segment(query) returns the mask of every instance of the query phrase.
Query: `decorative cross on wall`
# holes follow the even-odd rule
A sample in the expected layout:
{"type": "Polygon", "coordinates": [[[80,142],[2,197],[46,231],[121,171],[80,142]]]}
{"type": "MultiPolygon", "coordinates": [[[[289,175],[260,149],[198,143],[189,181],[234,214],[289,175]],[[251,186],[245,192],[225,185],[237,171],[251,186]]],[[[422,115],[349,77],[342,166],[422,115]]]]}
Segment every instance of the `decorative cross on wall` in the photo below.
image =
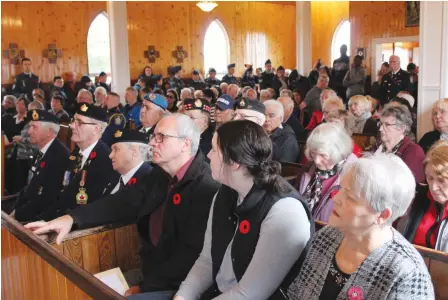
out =
{"type": "Polygon", "coordinates": [[[172,52],[173,57],[177,59],[177,63],[182,63],[184,59],[188,57],[188,53],[184,50],[182,46],[177,46],[176,50],[172,52]]]}
{"type": "Polygon", "coordinates": [[[146,51],[144,51],[144,57],[149,59],[149,63],[154,63],[156,59],[160,57],[159,51],[157,51],[155,50],[155,46],[148,46],[148,50],[146,51]]]}
{"type": "Polygon", "coordinates": [[[8,58],[10,60],[10,64],[16,65],[20,63],[20,59],[25,57],[25,51],[23,50],[19,50],[18,44],[12,43],[10,43],[8,49],[2,51],[3,55],[4,58],[8,58]]]}
{"type": "Polygon", "coordinates": [[[58,57],[62,57],[62,50],[57,49],[55,44],[49,44],[48,47],[48,49],[43,50],[43,57],[48,58],[48,62],[51,64],[55,64],[57,60],[58,57]]]}

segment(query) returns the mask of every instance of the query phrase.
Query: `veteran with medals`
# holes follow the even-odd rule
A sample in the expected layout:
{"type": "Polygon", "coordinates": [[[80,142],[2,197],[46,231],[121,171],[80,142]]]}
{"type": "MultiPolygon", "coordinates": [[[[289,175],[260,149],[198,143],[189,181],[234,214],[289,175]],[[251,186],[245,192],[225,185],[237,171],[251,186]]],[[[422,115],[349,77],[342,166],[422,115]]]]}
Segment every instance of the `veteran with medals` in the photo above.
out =
{"type": "Polygon", "coordinates": [[[105,101],[104,105],[107,110],[107,127],[102,136],[103,142],[110,147],[113,141],[113,134],[118,130],[123,130],[126,125],[126,117],[120,111],[118,107],[120,100],[120,96],[113,92],[108,92],[105,101]]]}
{"type": "Polygon", "coordinates": [[[29,184],[19,193],[13,214],[17,220],[23,222],[36,220],[36,217],[52,204],[59,195],[61,188],[62,177],[67,166],[68,158],[70,153],[68,148],[57,139],[57,135],[60,129],[59,120],[56,116],[49,112],[35,109],[29,111],[27,117],[30,121],[30,127],[28,131],[31,143],[37,146],[39,152],[29,172],[29,184]]]}
{"type": "Polygon", "coordinates": [[[82,103],[79,107],[75,115],[71,125],[72,131],[72,140],[77,146],[75,151],[70,155],[68,166],[64,174],[61,193],[57,200],[46,210],[37,219],[49,220],[64,214],[68,209],[72,209],[78,206],[92,203],[102,195],[109,182],[114,181],[118,181],[119,174],[113,170],[111,161],[109,157],[110,149],[105,143],[100,140],[102,133],[107,126],[105,109],[90,104],[82,103]]]}

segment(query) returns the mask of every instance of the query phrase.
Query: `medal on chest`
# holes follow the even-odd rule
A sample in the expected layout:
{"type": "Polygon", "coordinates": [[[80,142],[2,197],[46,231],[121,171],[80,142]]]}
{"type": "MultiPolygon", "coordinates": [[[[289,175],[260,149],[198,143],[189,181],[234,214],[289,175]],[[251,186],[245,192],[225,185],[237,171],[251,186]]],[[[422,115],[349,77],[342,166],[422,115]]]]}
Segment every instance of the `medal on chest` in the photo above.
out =
{"type": "Polygon", "coordinates": [[[79,191],[76,196],[76,200],[78,205],[80,205],[87,204],[88,198],[88,196],[84,187],[87,174],[87,170],[84,170],[82,171],[81,180],[79,184],[79,191]]]}

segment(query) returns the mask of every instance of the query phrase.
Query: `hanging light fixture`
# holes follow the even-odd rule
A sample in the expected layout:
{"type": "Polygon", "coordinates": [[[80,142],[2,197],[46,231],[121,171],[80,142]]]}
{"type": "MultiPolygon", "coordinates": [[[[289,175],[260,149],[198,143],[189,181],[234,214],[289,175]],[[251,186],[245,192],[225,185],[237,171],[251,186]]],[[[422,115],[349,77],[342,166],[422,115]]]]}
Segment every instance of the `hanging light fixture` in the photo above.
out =
{"type": "Polygon", "coordinates": [[[206,1],[201,1],[196,4],[201,10],[205,12],[209,12],[213,10],[214,8],[218,6],[218,4],[216,2],[212,1],[204,0],[206,1]]]}

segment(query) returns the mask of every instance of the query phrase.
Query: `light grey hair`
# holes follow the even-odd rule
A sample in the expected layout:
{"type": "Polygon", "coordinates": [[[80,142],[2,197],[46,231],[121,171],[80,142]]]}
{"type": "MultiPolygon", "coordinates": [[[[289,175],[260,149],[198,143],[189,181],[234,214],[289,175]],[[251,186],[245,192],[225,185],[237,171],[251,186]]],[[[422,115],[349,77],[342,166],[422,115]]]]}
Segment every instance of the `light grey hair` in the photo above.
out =
{"type": "Polygon", "coordinates": [[[98,93],[103,95],[105,96],[107,95],[107,91],[104,87],[100,86],[96,88],[94,92],[94,94],[98,93]]]}
{"type": "Polygon", "coordinates": [[[261,95],[266,94],[270,94],[268,90],[264,89],[260,91],[260,97],[261,99],[261,95]]]}
{"type": "Polygon", "coordinates": [[[322,96],[322,94],[327,93],[328,93],[327,98],[334,96],[337,96],[337,94],[334,90],[330,88],[327,88],[322,91],[320,96],[322,96]]]}
{"type": "Polygon", "coordinates": [[[284,116],[284,112],[283,105],[279,102],[275,100],[268,100],[263,103],[267,109],[269,105],[270,106],[274,106],[279,114],[280,114],[281,118],[285,117],[284,116]]]}
{"type": "Polygon", "coordinates": [[[9,100],[13,101],[13,102],[16,106],[18,99],[13,95],[5,95],[3,99],[3,101],[9,100]]]}
{"type": "Polygon", "coordinates": [[[405,127],[405,131],[404,134],[406,135],[410,132],[411,128],[413,122],[411,114],[408,108],[404,105],[392,106],[394,105],[387,104],[384,108],[381,114],[381,117],[394,117],[396,125],[394,126],[401,127],[405,127]]]}
{"type": "Polygon", "coordinates": [[[344,109],[345,111],[345,106],[341,98],[335,95],[336,96],[331,96],[326,99],[323,103],[322,106],[322,110],[325,111],[329,104],[330,105],[337,105],[338,107],[338,109],[344,109]]]}
{"type": "Polygon", "coordinates": [[[293,92],[291,90],[287,89],[283,89],[280,93],[280,97],[287,97],[292,98],[293,96],[293,92]]]}
{"type": "Polygon", "coordinates": [[[353,192],[357,198],[364,199],[373,211],[377,213],[381,212],[388,208],[392,210],[391,218],[386,221],[389,226],[398,218],[405,214],[415,194],[415,188],[416,186],[414,177],[408,166],[404,163],[402,159],[393,154],[377,153],[379,154],[365,156],[347,167],[343,174],[351,173],[353,179],[352,184],[353,192]]]}
{"type": "Polygon", "coordinates": [[[363,113],[371,111],[372,105],[370,101],[365,96],[361,95],[355,95],[350,98],[348,102],[348,106],[352,105],[351,104],[356,102],[360,108],[360,109],[363,113]]]}
{"type": "Polygon", "coordinates": [[[43,104],[40,102],[36,100],[35,100],[31,102],[30,102],[28,106],[28,110],[36,109],[43,110],[45,109],[43,104]]]}
{"type": "Polygon", "coordinates": [[[199,128],[190,117],[184,114],[177,113],[170,115],[176,119],[177,129],[178,135],[182,137],[189,138],[191,141],[191,154],[195,156],[199,148],[200,136],[200,130],[199,128]]]}
{"type": "Polygon", "coordinates": [[[88,117],[87,117],[89,120],[89,122],[94,123],[99,126],[101,127],[101,135],[103,134],[106,129],[108,125],[106,122],[100,121],[96,119],[88,117]]]}
{"type": "Polygon", "coordinates": [[[180,96],[181,98],[183,93],[184,94],[190,95],[186,98],[192,98],[193,96],[193,92],[190,88],[186,87],[188,88],[184,88],[181,90],[181,94],[180,96]]]}
{"type": "Polygon", "coordinates": [[[353,140],[343,128],[334,124],[324,123],[315,128],[307,139],[306,144],[305,154],[308,159],[312,160],[310,153],[315,151],[329,155],[332,163],[336,164],[345,159],[352,153],[353,147],[353,140]]]}
{"type": "Polygon", "coordinates": [[[244,87],[240,90],[241,94],[243,97],[247,97],[247,93],[249,89],[250,91],[251,87],[250,86],[246,86],[244,87]]]}
{"type": "Polygon", "coordinates": [[[92,99],[93,101],[93,97],[91,92],[86,89],[80,89],[77,95],[78,98],[81,94],[85,94],[89,96],[91,100],[92,99]]]}
{"type": "Polygon", "coordinates": [[[59,132],[60,128],[60,125],[55,123],[49,122],[41,122],[41,124],[42,128],[46,129],[50,129],[54,135],[55,136],[57,136],[59,132]]]}
{"type": "Polygon", "coordinates": [[[150,148],[149,144],[145,144],[136,142],[125,142],[122,144],[124,144],[130,148],[134,147],[135,146],[140,154],[141,159],[146,162],[151,160],[150,148]]]}

